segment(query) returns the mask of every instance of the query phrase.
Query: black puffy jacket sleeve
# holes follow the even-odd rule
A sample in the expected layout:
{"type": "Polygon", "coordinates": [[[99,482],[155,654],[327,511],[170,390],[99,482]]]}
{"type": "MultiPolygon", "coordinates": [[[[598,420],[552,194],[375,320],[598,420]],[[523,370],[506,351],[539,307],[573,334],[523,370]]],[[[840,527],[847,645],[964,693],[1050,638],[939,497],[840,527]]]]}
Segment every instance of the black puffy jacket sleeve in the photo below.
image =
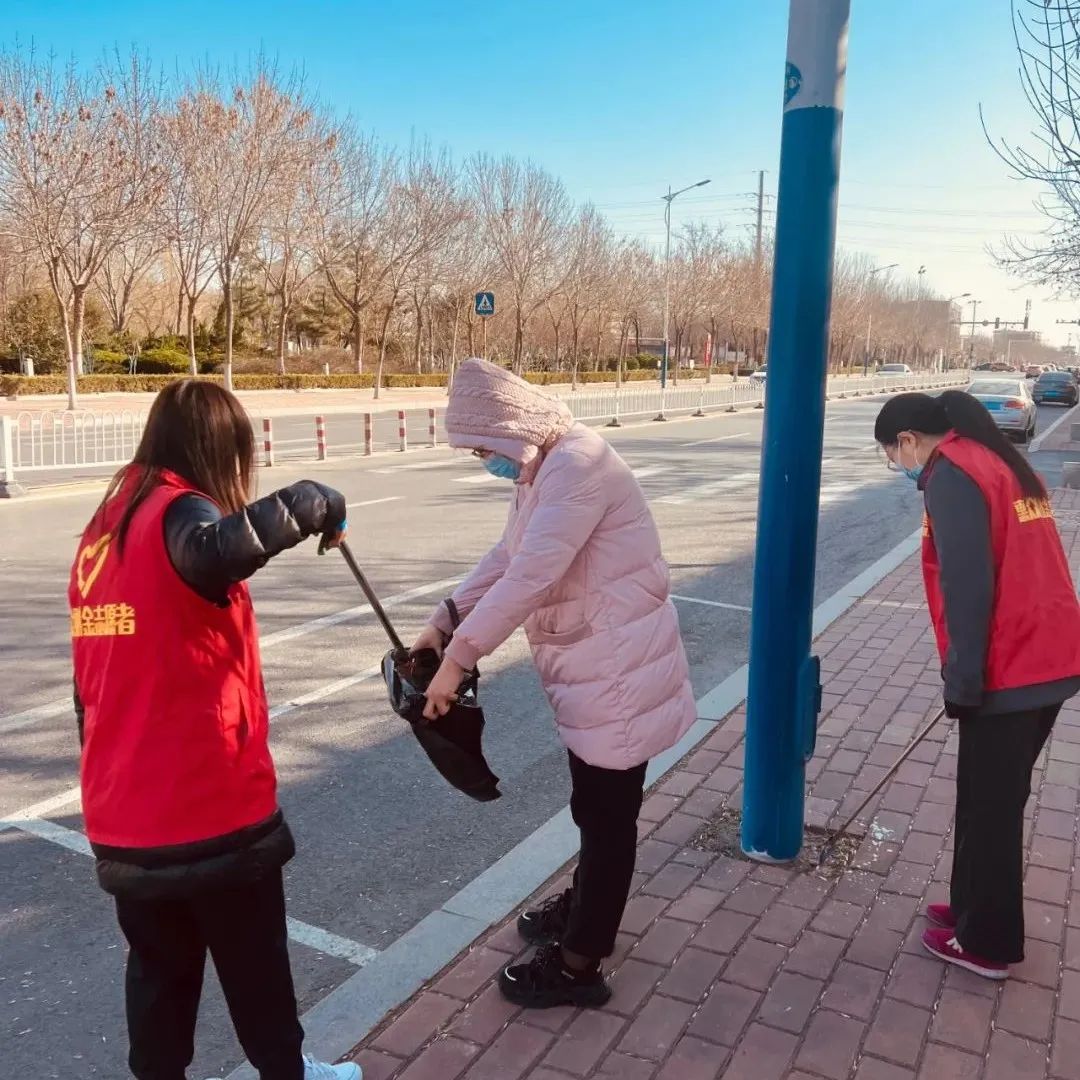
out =
{"type": "Polygon", "coordinates": [[[180,577],[203,598],[220,605],[226,603],[228,587],[251,576],[274,556],[312,536],[335,533],[345,522],[345,501],[340,492],[312,481],[301,481],[255,501],[237,513],[224,516],[213,502],[197,494],[183,495],[171,504],[164,521],[165,541],[170,560],[180,577]]]}

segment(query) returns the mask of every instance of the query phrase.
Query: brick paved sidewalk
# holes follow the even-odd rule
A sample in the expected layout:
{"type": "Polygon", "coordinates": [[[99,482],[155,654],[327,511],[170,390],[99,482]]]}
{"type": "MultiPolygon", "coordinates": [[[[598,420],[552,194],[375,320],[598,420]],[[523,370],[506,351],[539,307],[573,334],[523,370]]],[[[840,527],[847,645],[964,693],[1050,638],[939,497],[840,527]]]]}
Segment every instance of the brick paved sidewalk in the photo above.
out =
{"type": "MultiPolygon", "coordinates": [[[[873,824],[851,868],[838,881],[703,853],[685,846],[710,813],[740,800],[744,714],[737,710],[650,795],[643,809],[637,877],[613,964],[613,1001],[600,1011],[523,1012],[503,1002],[491,978],[500,967],[524,952],[511,922],[495,930],[443,972],[354,1052],[368,1080],[565,1080],[613,1076],[623,1080],[906,1080],[1019,1080],[1080,1078],[1080,882],[1073,883],[1080,765],[1080,710],[1065,709],[1034,780],[1028,824],[1027,958],[1004,984],[995,984],[929,958],[920,946],[925,902],[947,899],[957,736],[944,721],[912,755],[866,817],[873,824]]],[[[915,558],[895,571],[817,640],[827,684],[816,755],[809,767],[811,823],[836,824],[874,784],[939,702],[940,680],[915,558]]],[[[1058,494],[1059,521],[1075,573],[1080,561],[1080,492],[1058,494]]]]}

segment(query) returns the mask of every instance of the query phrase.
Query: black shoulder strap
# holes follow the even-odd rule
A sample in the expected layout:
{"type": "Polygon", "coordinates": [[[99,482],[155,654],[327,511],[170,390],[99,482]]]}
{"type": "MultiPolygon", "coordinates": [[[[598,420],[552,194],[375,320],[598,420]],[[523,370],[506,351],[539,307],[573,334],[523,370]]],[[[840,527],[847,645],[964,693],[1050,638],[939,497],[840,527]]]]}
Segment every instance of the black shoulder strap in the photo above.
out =
{"type": "Polygon", "coordinates": [[[452,598],[447,598],[444,602],[450,617],[452,627],[456,630],[462,621],[456,604],[452,598]]]}

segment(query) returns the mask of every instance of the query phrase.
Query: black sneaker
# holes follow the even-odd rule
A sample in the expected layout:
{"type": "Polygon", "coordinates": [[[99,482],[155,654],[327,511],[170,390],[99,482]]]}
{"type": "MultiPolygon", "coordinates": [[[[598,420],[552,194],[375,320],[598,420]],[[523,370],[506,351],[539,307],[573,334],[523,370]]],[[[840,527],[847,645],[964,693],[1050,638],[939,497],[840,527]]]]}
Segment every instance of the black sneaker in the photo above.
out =
{"type": "Polygon", "coordinates": [[[564,1005],[571,1005],[585,1008],[603,1006],[610,998],[612,993],[604,978],[599,963],[585,972],[575,972],[569,969],[562,959],[561,947],[555,943],[540,946],[530,963],[509,966],[500,973],[499,986],[504,998],[523,1008],[549,1008],[564,1005]]]}
{"type": "Polygon", "coordinates": [[[546,944],[560,940],[565,932],[568,919],[572,894],[572,890],[568,889],[562,893],[544,900],[537,909],[527,910],[520,915],[517,922],[518,933],[526,941],[535,945],[546,944]]]}

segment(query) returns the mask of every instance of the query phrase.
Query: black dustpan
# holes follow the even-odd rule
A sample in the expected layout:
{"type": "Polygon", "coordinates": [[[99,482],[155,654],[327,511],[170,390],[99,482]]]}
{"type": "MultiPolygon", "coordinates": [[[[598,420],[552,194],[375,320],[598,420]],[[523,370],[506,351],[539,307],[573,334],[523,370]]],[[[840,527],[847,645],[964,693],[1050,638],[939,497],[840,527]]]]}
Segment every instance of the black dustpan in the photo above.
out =
{"type": "MultiPolygon", "coordinates": [[[[382,670],[391,706],[397,714],[409,722],[413,734],[437,771],[454,787],[475,800],[484,802],[499,799],[498,779],[487,764],[482,751],[482,734],[485,723],[483,711],[477,700],[478,671],[468,672],[458,691],[458,698],[446,715],[432,722],[422,717],[426,701],[424,693],[439,666],[439,658],[433,650],[423,650],[413,655],[403,644],[347,544],[343,541],[339,546],[345,560],[389,637],[392,647],[383,659],[382,670]]],[[[448,605],[456,626],[456,611],[451,601],[448,605]]]]}

